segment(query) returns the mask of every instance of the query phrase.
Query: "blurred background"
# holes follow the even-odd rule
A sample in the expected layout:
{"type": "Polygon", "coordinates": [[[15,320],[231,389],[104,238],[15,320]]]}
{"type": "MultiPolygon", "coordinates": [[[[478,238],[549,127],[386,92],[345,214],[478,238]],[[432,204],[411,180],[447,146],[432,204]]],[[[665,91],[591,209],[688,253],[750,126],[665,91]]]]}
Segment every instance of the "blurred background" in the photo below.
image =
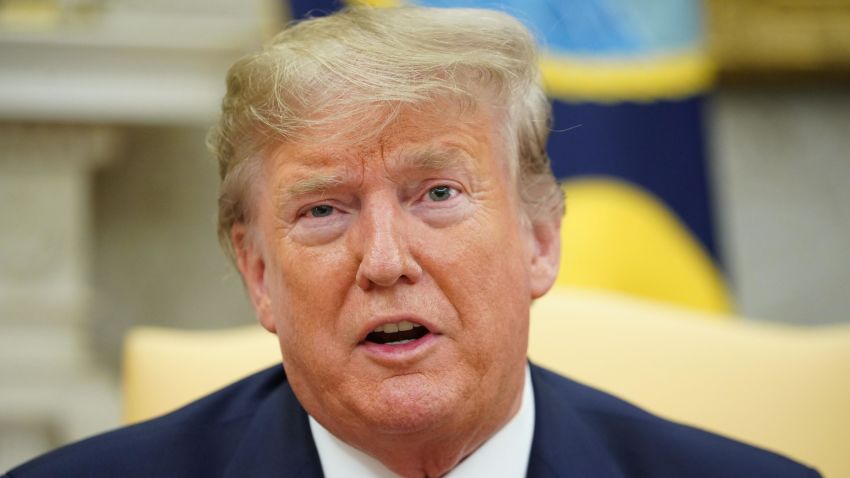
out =
{"type": "MultiPolygon", "coordinates": [[[[485,6],[505,9],[526,23],[540,40],[542,66],[557,118],[548,150],[569,197],[560,285],[597,288],[753,319],[803,325],[850,322],[850,143],[850,0],[656,0],[482,1],[422,1],[418,4],[485,6]]],[[[240,280],[218,248],[215,232],[217,166],[205,147],[206,131],[215,120],[229,64],[258,46],[291,18],[332,12],[341,2],[205,0],[0,0],[0,472],[47,449],[119,425],[120,357],[124,332],[136,325],[212,328],[254,323],[240,280]]]]}

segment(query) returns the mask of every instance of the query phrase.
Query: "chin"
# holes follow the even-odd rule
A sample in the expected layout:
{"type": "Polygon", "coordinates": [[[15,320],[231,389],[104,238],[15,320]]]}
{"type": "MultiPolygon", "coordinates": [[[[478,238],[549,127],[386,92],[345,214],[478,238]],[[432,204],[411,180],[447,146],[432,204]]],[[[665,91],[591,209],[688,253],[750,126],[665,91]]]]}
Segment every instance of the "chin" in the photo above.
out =
{"type": "Polygon", "coordinates": [[[369,402],[362,404],[362,416],[377,431],[393,434],[410,434],[420,432],[453,423],[457,414],[466,400],[457,391],[456,387],[449,387],[444,384],[438,387],[432,384],[420,374],[393,377],[382,382],[369,396],[369,402]]]}

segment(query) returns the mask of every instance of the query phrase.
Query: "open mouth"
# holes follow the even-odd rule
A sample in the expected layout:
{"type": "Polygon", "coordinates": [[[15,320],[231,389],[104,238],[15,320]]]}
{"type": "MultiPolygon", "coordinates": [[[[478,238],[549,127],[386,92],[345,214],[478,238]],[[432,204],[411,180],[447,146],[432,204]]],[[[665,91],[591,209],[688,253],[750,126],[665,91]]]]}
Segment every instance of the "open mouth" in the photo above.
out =
{"type": "Polygon", "coordinates": [[[400,345],[415,341],[427,335],[429,331],[425,326],[405,320],[395,323],[388,323],[378,326],[366,336],[366,342],[370,342],[387,345],[400,345]]]}

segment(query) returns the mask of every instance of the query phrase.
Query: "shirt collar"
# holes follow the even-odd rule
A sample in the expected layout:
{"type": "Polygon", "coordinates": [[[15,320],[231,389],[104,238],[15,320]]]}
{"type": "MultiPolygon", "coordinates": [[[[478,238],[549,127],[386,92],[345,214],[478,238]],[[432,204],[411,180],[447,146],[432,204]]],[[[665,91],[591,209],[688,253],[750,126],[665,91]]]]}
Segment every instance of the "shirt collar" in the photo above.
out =
{"type": "MultiPolygon", "coordinates": [[[[445,476],[448,478],[485,477],[497,476],[512,477],[522,477],[526,475],[534,431],[535,416],[534,393],[528,365],[526,369],[521,406],[516,415],[494,435],[445,476]]],[[[309,423],[319,456],[325,478],[396,478],[395,474],[374,458],[336,438],[310,415],[309,423]]]]}

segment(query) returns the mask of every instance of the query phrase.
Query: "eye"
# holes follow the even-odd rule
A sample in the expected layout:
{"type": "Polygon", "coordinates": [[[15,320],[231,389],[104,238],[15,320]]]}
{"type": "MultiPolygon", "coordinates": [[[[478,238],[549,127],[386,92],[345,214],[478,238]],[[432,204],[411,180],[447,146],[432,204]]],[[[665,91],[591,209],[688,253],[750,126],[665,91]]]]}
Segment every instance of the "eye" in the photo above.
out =
{"type": "Polygon", "coordinates": [[[449,199],[457,193],[455,189],[449,186],[444,185],[440,185],[432,188],[428,192],[428,196],[431,200],[436,202],[445,201],[449,199]]]}
{"type": "Polygon", "coordinates": [[[312,207],[309,211],[309,215],[316,218],[329,216],[334,212],[334,207],[326,204],[316,206],[312,207]]]}

